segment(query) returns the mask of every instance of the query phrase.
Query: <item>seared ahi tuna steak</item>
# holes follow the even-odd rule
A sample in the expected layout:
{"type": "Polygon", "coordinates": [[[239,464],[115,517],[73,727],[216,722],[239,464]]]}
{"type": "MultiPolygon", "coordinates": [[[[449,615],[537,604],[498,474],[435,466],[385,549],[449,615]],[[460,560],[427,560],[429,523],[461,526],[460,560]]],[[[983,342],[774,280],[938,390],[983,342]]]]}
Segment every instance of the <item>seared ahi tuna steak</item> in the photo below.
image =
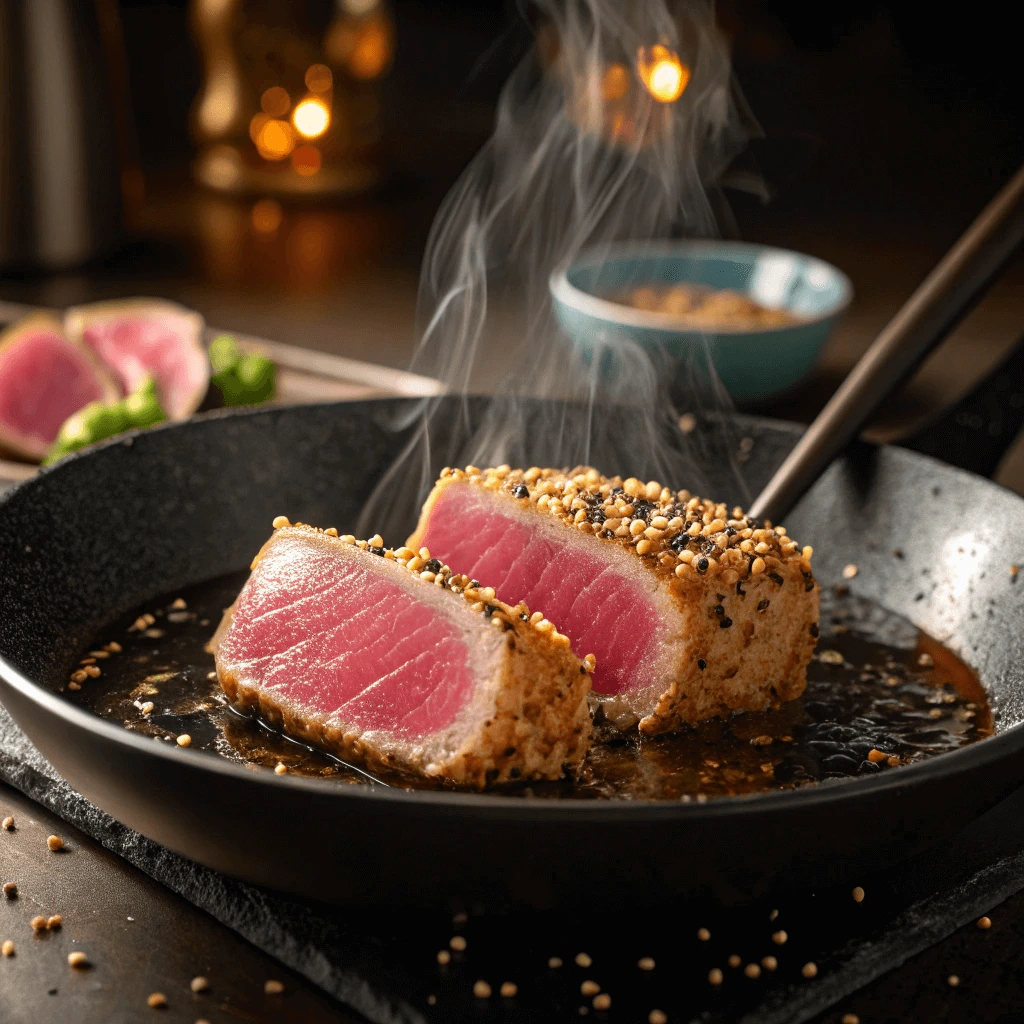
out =
{"type": "Polygon", "coordinates": [[[488,580],[506,602],[526,601],[565,631],[577,652],[592,651],[598,660],[593,682],[608,718],[625,728],[639,722],[640,731],[652,735],[739,710],[758,710],[801,695],[818,631],[818,593],[810,568],[811,548],[799,548],[782,529],[745,518],[741,510],[634,479],[607,478],[587,467],[568,472],[534,468],[523,470],[445,469],[425,505],[409,547],[424,545],[454,570],[488,580]]]}
{"type": "Polygon", "coordinates": [[[291,526],[283,517],[275,521],[275,532],[254,560],[251,575],[211,641],[221,686],[236,706],[256,712],[291,735],[368,766],[402,769],[471,788],[514,779],[552,779],[579,765],[589,746],[591,727],[588,699],[593,659],[576,659],[566,638],[524,606],[510,607],[468,577],[454,575],[425,551],[385,550],[379,536],[368,542],[302,525],[291,526]]]}

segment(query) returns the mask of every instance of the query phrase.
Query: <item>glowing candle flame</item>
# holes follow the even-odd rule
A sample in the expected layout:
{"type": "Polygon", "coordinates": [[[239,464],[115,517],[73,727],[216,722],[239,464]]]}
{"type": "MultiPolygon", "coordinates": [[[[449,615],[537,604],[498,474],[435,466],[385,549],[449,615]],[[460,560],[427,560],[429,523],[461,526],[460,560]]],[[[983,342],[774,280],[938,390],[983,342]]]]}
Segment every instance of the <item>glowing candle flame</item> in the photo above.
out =
{"type": "Polygon", "coordinates": [[[307,138],[315,138],[323,134],[327,129],[330,123],[330,114],[324,103],[317,99],[308,98],[301,101],[295,108],[292,118],[293,124],[300,134],[307,138]]]}
{"type": "Polygon", "coordinates": [[[642,49],[638,53],[637,70],[640,78],[647,90],[656,101],[667,104],[677,101],[685,90],[692,75],[688,67],[682,63],[677,54],[662,45],[654,45],[649,52],[642,49]]]}

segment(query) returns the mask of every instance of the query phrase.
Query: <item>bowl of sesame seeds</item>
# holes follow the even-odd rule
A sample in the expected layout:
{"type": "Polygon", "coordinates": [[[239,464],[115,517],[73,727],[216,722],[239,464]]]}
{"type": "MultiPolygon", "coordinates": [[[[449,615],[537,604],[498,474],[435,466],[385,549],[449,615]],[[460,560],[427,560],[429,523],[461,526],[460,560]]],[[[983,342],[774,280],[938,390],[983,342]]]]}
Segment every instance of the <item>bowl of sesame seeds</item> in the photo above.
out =
{"type": "Polygon", "coordinates": [[[588,359],[600,358],[602,367],[614,365],[614,350],[631,342],[645,350],[665,352],[674,360],[681,383],[701,365],[700,355],[706,345],[713,368],[735,401],[756,402],[788,389],[810,374],[824,345],[852,299],[853,287],[845,274],[824,261],[801,253],[752,243],[712,240],[680,240],[623,244],[585,252],[573,263],[554,272],[549,281],[555,314],[563,330],[588,359]]]}

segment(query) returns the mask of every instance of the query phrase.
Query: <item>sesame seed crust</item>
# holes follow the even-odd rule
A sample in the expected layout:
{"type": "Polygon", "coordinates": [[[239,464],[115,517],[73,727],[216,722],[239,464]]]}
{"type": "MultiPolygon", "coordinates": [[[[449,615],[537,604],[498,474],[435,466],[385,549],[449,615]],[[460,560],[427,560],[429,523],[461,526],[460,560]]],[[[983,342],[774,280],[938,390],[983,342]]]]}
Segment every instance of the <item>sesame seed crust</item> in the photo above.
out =
{"type": "Polygon", "coordinates": [[[534,467],[524,470],[503,466],[482,470],[472,466],[444,469],[422,511],[420,523],[408,543],[414,547],[426,533],[429,516],[448,487],[471,485],[491,492],[498,498],[515,504],[517,517],[542,516],[548,532],[551,521],[608,546],[609,561],[632,559],[652,576],[677,622],[664,645],[666,661],[654,690],[635,697],[599,698],[607,718],[625,727],[637,723],[644,734],[661,734],[709,718],[746,710],[761,710],[801,695],[806,685],[806,667],[817,641],[818,589],[811,570],[812,548],[798,546],[783,527],[744,516],[743,510],[635,478],[605,477],[590,466],[564,470],[534,467]]]}
{"type": "Polygon", "coordinates": [[[427,549],[385,549],[379,536],[367,541],[302,524],[292,524],[278,516],[274,532],[251,564],[254,571],[273,545],[289,540],[328,545],[341,557],[378,558],[375,568],[389,567],[413,593],[434,604],[459,601],[461,608],[453,614],[478,616],[500,638],[492,674],[478,685],[472,699],[451,728],[416,742],[389,737],[379,730],[365,731],[327,716],[315,719],[249,680],[243,679],[220,656],[221,645],[232,625],[234,607],[228,609],[208,649],[216,655],[218,680],[234,705],[258,714],[287,733],[337,753],[341,757],[373,768],[409,771],[458,786],[476,788],[517,779],[556,779],[580,766],[591,741],[591,718],[588,702],[594,658],[580,660],[573,654],[568,640],[543,618],[533,617],[524,602],[512,607],[497,599],[494,590],[458,574],[431,558],[427,549]]]}

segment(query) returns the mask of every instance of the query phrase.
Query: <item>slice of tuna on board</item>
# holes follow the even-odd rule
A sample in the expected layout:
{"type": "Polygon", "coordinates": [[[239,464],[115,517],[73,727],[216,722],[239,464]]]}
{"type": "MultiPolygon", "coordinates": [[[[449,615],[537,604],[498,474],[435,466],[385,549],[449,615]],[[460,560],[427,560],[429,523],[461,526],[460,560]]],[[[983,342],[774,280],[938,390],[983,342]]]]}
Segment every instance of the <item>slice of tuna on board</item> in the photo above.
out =
{"type": "Polygon", "coordinates": [[[594,689],[607,717],[625,729],[638,722],[641,731],[652,735],[734,711],[759,710],[801,695],[818,630],[818,591],[811,572],[809,548],[801,549],[780,529],[746,519],[740,511],[652,483],[605,477],[587,466],[567,473],[548,469],[511,470],[507,467],[482,471],[445,470],[428,499],[409,547],[424,545],[455,571],[489,581],[502,601],[529,603],[569,636],[575,650],[595,653],[594,689]]]}
{"type": "Polygon", "coordinates": [[[532,621],[528,609],[501,603],[489,588],[474,586],[422,552],[385,550],[377,537],[370,543],[305,526],[280,524],[273,535],[255,559],[250,577],[211,642],[221,685],[235,706],[257,712],[292,736],[328,750],[347,761],[415,773],[457,785],[478,788],[515,779],[555,779],[579,766],[590,744],[591,725],[588,701],[592,661],[580,662],[565,638],[545,622],[532,621]]]}
{"type": "Polygon", "coordinates": [[[33,461],[43,460],[66,419],[91,402],[116,400],[119,390],[103,365],[90,354],[73,345],[65,338],[60,320],[47,314],[33,314],[0,334],[0,452],[33,461]]]}
{"type": "Polygon", "coordinates": [[[104,302],[69,309],[65,316],[65,329],[70,340],[89,351],[109,366],[126,394],[133,393],[148,376],[156,381],[161,406],[170,420],[182,420],[194,413],[204,399],[209,383],[210,369],[203,342],[204,318],[199,314],[175,303],[153,299],[132,299],[119,302],[104,302]]]}

